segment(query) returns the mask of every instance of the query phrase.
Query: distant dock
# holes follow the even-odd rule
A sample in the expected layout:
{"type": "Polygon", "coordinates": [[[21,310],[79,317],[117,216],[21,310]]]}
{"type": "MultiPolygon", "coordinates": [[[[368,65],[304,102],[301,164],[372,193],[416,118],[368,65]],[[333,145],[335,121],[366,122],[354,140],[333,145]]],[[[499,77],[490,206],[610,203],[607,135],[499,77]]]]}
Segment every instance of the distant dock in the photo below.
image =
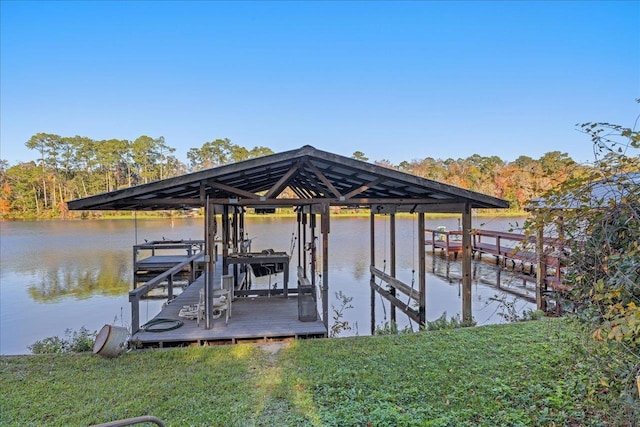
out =
{"type": "MultiPolygon", "coordinates": [[[[535,237],[523,234],[489,230],[474,229],[471,233],[471,248],[472,256],[481,260],[483,255],[492,255],[495,259],[496,265],[500,265],[505,268],[509,266],[514,270],[520,270],[520,279],[531,281],[536,281],[536,265],[538,258],[535,248],[535,237]]],[[[567,291],[571,288],[562,284],[562,274],[565,243],[558,239],[544,238],[542,244],[543,253],[541,258],[544,268],[545,285],[554,291],[567,291]]],[[[430,246],[434,255],[437,249],[447,256],[453,255],[455,260],[462,251],[462,231],[449,230],[439,229],[425,229],[425,245],[430,246]]]]}

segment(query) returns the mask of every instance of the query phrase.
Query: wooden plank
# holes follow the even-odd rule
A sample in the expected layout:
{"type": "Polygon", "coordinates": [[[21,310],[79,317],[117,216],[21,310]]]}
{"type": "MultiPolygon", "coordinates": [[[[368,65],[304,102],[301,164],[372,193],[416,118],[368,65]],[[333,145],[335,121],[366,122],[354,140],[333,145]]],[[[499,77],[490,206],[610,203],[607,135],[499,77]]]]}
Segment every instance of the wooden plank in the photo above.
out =
{"type": "Polygon", "coordinates": [[[138,260],[136,263],[136,270],[162,269],[170,268],[183,262],[187,259],[187,255],[155,255],[142,259],[138,260]]]}
{"type": "Polygon", "coordinates": [[[428,245],[438,249],[446,250],[449,252],[462,252],[462,242],[458,241],[448,241],[450,242],[442,241],[436,240],[435,243],[432,239],[425,240],[425,245],[428,245]]]}
{"type": "Polygon", "coordinates": [[[384,289],[378,285],[375,281],[371,280],[370,285],[372,292],[377,292],[386,299],[390,301],[392,305],[401,311],[418,324],[422,324],[420,314],[413,309],[408,306],[408,304],[400,300],[396,297],[390,294],[388,290],[384,289]]]}
{"type": "MultiPolygon", "coordinates": [[[[370,272],[376,277],[388,284],[394,289],[396,289],[400,291],[407,296],[416,301],[419,301],[420,297],[419,291],[411,288],[410,286],[370,265],[370,272]]],[[[395,293],[391,292],[394,297],[395,293]]]]}
{"type": "MultiPolygon", "coordinates": [[[[297,298],[270,297],[272,298],[238,298],[232,303],[233,309],[229,322],[225,323],[224,316],[213,320],[211,329],[205,329],[202,324],[198,327],[195,320],[180,319],[185,323],[182,327],[172,331],[153,333],[141,331],[132,338],[146,345],[171,342],[231,341],[241,339],[260,339],[305,336],[326,336],[327,330],[320,320],[313,322],[302,322],[298,320],[298,309],[297,298]]],[[[197,296],[188,298],[176,299],[163,310],[158,317],[173,318],[178,318],[178,313],[184,302],[197,300],[197,296]]]]}

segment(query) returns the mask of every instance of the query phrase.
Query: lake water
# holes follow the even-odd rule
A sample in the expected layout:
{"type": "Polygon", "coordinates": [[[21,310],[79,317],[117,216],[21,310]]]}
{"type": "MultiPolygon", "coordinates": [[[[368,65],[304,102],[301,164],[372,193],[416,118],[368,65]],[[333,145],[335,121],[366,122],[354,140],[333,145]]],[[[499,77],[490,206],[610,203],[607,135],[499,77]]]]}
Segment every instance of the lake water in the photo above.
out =
{"type": "MultiPolygon", "coordinates": [[[[8,222],[0,222],[0,354],[29,354],[28,345],[50,336],[63,336],[66,329],[77,330],[84,326],[91,331],[99,330],[106,323],[128,325],[130,321],[130,308],[128,296],[132,280],[132,245],[149,240],[203,238],[203,218],[180,219],[8,222]]],[[[344,319],[353,327],[343,335],[368,335],[370,331],[369,240],[369,218],[346,218],[333,216],[329,241],[329,318],[333,315],[332,306],[340,306],[334,294],[339,291],[353,299],[351,308],[344,311],[344,319]]],[[[432,321],[446,312],[448,317],[461,314],[460,264],[432,255],[427,250],[427,318],[432,321]]],[[[493,299],[504,296],[503,291],[485,283],[497,283],[497,269],[489,263],[474,262],[473,315],[479,325],[503,322],[504,307],[493,299]]],[[[290,252],[297,226],[294,218],[266,218],[247,218],[246,230],[252,240],[252,251],[269,248],[290,252]]],[[[397,219],[397,277],[407,283],[411,283],[413,270],[417,270],[417,220],[407,217],[397,219]]],[[[377,264],[380,269],[388,256],[388,218],[380,217],[376,227],[377,264]]],[[[473,218],[473,227],[497,230],[506,230],[523,223],[523,219],[473,218]]],[[[154,317],[159,310],[162,301],[143,301],[141,305],[141,324],[154,317]]],[[[458,229],[458,218],[427,219],[426,228],[445,226],[449,229],[458,229]]],[[[503,271],[498,280],[504,290],[522,284],[503,271]]],[[[376,321],[379,327],[388,315],[377,296],[376,321]]],[[[517,311],[534,308],[532,304],[522,300],[515,302],[517,311]]],[[[401,328],[411,325],[405,316],[398,311],[398,323],[401,328]]],[[[291,264],[291,277],[296,278],[297,246],[291,264]]],[[[283,279],[279,276],[272,281],[283,279]]]]}

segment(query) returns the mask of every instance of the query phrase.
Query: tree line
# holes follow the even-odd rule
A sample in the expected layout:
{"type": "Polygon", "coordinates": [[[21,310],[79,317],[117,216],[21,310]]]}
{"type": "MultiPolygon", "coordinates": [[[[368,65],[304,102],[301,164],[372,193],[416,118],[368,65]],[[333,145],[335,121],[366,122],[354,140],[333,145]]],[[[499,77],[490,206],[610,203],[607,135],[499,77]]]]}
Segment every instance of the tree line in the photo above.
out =
{"type": "Polygon", "coordinates": [[[267,147],[256,147],[249,149],[234,144],[228,139],[218,139],[205,143],[199,148],[192,148],[187,152],[188,164],[183,163],[174,156],[175,149],[168,144],[162,136],[155,138],[144,135],[132,141],[119,139],[97,140],[82,136],[69,137],[43,133],[34,134],[24,145],[35,152],[35,160],[12,165],[5,160],[0,160],[0,214],[4,218],[55,218],[68,216],[66,202],[70,200],[150,182],[184,174],[190,172],[274,153],[267,147]]]}
{"type": "MultiPolygon", "coordinates": [[[[0,214],[4,218],[56,218],[68,216],[66,201],[132,186],[274,153],[269,147],[257,146],[250,149],[235,144],[225,138],[206,142],[200,147],[187,150],[187,165],[175,157],[175,149],[168,144],[162,136],[156,138],[144,135],[132,141],[119,139],[97,140],[82,136],[69,137],[38,132],[24,144],[34,152],[34,160],[13,165],[0,159],[0,214]]],[[[451,159],[436,159],[429,157],[407,161],[394,165],[385,158],[374,163],[433,180],[446,183],[508,200],[514,210],[521,210],[529,200],[576,176],[583,175],[587,166],[577,164],[566,153],[554,150],[537,159],[522,155],[510,163],[496,156],[485,157],[475,154],[467,158],[451,159]]],[[[357,150],[351,157],[365,161],[369,160],[363,152],[357,150]]]]}

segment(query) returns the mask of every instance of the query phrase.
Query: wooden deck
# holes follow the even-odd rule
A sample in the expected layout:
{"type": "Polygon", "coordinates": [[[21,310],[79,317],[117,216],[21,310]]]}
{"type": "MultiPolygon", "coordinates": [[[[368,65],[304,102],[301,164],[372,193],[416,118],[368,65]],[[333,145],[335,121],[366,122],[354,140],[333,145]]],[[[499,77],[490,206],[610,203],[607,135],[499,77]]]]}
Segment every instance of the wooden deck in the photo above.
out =
{"type": "Polygon", "coordinates": [[[138,270],[165,270],[170,268],[185,260],[185,255],[154,255],[137,261],[136,266],[138,270]]]}
{"type": "MultiPolygon", "coordinates": [[[[298,321],[298,300],[296,295],[286,298],[281,295],[269,297],[238,297],[232,303],[232,315],[227,325],[224,314],[211,322],[211,329],[206,330],[201,319],[199,327],[196,321],[178,317],[178,313],[184,305],[196,304],[204,281],[201,277],[189,286],[159,313],[155,318],[181,319],[185,324],[176,330],[162,332],[148,332],[141,330],[132,336],[131,340],[144,347],[162,347],[194,345],[234,344],[240,342],[263,342],[297,338],[315,338],[327,336],[327,331],[319,315],[318,320],[311,322],[298,321]]],[[[215,287],[219,288],[220,269],[216,269],[217,273],[214,281],[215,287]]]]}

